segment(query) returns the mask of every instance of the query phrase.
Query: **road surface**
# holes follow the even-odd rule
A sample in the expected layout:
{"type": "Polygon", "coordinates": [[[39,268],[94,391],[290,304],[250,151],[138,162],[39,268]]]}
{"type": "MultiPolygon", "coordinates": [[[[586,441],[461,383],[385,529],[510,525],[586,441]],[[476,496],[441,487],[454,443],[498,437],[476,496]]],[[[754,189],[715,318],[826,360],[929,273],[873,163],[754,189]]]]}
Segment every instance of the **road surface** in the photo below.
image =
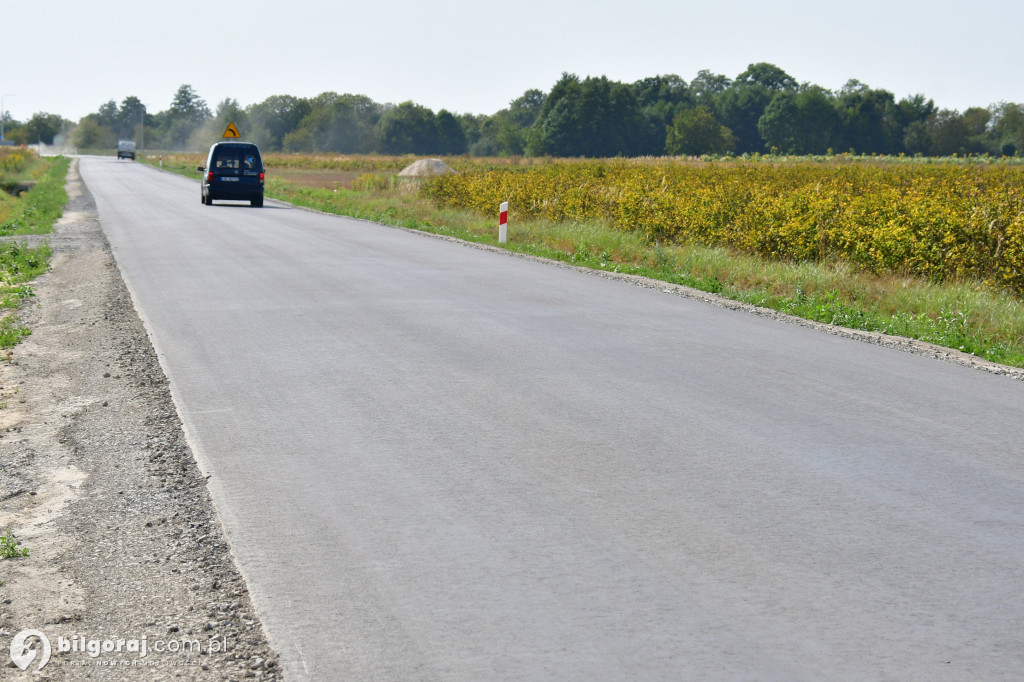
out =
{"type": "Polygon", "coordinates": [[[272,205],[200,205],[198,182],[108,158],[82,158],[80,167],[119,265],[161,358],[196,455],[272,641],[292,680],[1020,679],[1024,660],[1024,383],[562,268],[373,224],[272,205]]]}

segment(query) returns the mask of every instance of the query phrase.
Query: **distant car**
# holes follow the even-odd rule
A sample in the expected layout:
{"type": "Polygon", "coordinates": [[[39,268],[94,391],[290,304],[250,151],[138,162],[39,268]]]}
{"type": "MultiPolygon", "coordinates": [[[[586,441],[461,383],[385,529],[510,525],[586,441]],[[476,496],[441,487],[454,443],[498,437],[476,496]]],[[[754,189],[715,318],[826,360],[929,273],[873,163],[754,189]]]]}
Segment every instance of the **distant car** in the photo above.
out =
{"type": "Polygon", "coordinates": [[[248,200],[253,207],[262,207],[264,200],[265,171],[260,151],[255,144],[243,142],[217,142],[211,146],[205,167],[196,167],[203,175],[201,190],[201,202],[206,205],[212,205],[213,200],[248,200]]]}
{"type": "Polygon", "coordinates": [[[119,140],[117,146],[117,159],[127,158],[133,160],[134,160],[136,155],[136,143],[132,140],[119,140]]]}

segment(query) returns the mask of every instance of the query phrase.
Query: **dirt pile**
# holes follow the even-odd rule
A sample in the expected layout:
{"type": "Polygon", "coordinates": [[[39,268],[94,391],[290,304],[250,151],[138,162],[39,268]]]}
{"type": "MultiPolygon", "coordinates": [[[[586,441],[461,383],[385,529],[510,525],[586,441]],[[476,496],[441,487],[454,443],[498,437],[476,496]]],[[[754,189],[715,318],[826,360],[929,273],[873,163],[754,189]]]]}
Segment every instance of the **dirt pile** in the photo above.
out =
{"type": "Polygon", "coordinates": [[[438,175],[445,175],[455,172],[447,164],[438,159],[420,159],[403,169],[398,175],[401,178],[426,178],[438,175]]]}

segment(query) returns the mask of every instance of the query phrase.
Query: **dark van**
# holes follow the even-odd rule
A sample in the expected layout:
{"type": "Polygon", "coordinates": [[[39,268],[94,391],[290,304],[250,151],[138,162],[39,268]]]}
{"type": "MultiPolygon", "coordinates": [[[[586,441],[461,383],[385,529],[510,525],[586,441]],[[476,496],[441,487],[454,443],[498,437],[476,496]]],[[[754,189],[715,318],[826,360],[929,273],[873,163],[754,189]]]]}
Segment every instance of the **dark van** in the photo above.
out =
{"type": "Polygon", "coordinates": [[[218,142],[211,146],[205,167],[197,167],[198,172],[203,173],[201,199],[205,205],[212,205],[214,199],[221,200],[248,200],[253,207],[263,207],[264,193],[265,171],[259,149],[255,144],[242,142],[218,142]]]}

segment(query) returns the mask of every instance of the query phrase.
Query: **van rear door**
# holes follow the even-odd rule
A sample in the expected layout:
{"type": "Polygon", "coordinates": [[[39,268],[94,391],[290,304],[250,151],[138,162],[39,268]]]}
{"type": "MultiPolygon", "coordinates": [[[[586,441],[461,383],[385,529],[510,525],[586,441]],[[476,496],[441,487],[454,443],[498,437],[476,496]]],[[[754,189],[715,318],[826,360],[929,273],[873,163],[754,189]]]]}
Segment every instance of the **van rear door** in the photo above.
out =
{"type": "Polygon", "coordinates": [[[211,166],[208,170],[212,172],[215,193],[225,192],[232,193],[256,192],[260,189],[262,165],[258,149],[252,146],[232,145],[219,145],[214,153],[211,166]]]}

